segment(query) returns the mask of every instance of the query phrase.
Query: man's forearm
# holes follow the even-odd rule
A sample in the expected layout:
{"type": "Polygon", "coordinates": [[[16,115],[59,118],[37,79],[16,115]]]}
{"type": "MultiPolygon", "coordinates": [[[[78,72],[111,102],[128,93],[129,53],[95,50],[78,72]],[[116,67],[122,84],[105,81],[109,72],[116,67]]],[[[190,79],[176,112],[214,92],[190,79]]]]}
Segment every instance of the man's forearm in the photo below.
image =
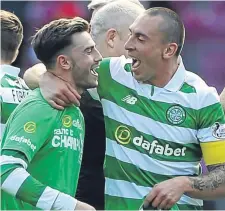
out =
{"type": "Polygon", "coordinates": [[[186,194],[194,198],[204,199],[206,200],[208,199],[225,198],[225,164],[221,165],[220,163],[220,165],[216,165],[208,166],[209,174],[207,175],[203,175],[196,177],[188,177],[186,181],[186,187],[185,194],[186,194]]]}

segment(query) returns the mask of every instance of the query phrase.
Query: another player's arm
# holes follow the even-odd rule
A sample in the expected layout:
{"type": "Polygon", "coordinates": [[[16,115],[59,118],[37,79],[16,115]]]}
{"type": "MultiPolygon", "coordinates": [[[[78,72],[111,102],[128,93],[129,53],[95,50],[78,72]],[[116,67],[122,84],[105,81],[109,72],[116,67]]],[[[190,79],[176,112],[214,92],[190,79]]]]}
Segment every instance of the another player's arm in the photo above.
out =
{"type": "MultiPolygon", "coordinates": [[[[60,110],[67,106],[71,104],[80,105],[79,101],[81,97],[77,92],[77,91],[72,88],[70,84],[58,78],[47,72],[45,67],[43,64],[39,63],[40,64],[35,65],[27,70],[24,75],[24,79],[27,85],[32,89],[38,87],[40,84],[40,87],[42,94],[52,107],[60,110]],[[54,79],[54,83],[50,82],[54,79]],[[42,73],[46,72],[45,74],[42,73]]],[[[103,92],[107,92],[108,89],[112,80],[110,71],[114,74],[116,74],[123,69],[122,67],[127,61],[124,56],[116,59],[115,66],[110,70],[110,62],[110,58],[106,58],[101,61],[99,67],[96,71],[98,72],[99,78],[99,85],[97,89],[88,90],[91,95],[94,99],[99,100],[99,95],[102,96],[103,92]]]]}
{"type": "Polygon", "coordinates": [[[33,90],[34,89],[39,87],[39,84],[41,76],[42,75],[47,71],[45,65],[43,63],[39,63],[35,65],[25,71],[23,78],[28,87],[33,90]]]}
{"type": "MultiPolygon", "coordinates": [[[[38,63],[25,71],[23,78],[26,83],[30,89],[34,89],[40,86],[43,95],[52,107],[62,110],[65,107],[72,103],[73,103],[79,106],[80,104],[79,102],[80,98],[79,94],[71,87],[63,81],[59,79],[52,75],[45,74],[41,82],[41,76],[46,72],[46,68],[44,64],[42,63],[38,63]],[[57,80],[58,82],[56,88],[52,88],[51,79],[54,78],[54,83],[55,85],[57,80]],[[49,89],[48,87],[49,84],[49,89]]],[[[88,90],[93,99],[100,101],[98,93],[96,88],[92,89],[88,90]]]]}
{"type": "Polygon", "coordinates": [[[40,86],[40,88],[41,92],[44,97],[52,107],[57,109],[62,110],[66,107],[71,105],[72,104],[76,104],[74,105],[80,106],[80,102],[81,97],[78,93],[69,83],[64,81],[59,78],[58,78],[50,73],[46,72],[46,68],[44,64],[40,63],[33,66],[27,70],[26,71],[23,78],[26,83],[30,89],[34,89],[40,86]]]}

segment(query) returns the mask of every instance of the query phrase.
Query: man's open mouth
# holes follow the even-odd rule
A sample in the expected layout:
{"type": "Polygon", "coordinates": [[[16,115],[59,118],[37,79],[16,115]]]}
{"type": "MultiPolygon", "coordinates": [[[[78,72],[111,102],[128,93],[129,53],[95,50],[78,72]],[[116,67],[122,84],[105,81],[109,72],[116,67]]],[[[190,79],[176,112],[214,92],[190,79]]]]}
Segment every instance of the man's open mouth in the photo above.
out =
{"type": "Polygon", "coordinates": [[[132,68],[136,69],[137,68],[140,66],[141,62],[141,61],[135,58],[132,58],[132,68]]]}
{"type": "Polygon", "coordinates": [[[96,66],[96,67],[91,68],[91,73],[96,76],[98,76],[98,72],[97,74],[96,69],[100,66],[96,66]]]}

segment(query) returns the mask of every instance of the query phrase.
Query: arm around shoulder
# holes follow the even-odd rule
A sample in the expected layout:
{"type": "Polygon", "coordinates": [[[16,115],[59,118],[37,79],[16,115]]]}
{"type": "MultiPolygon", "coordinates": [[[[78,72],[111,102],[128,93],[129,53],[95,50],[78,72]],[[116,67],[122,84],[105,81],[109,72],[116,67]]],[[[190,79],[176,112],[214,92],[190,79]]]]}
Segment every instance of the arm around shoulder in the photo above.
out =
{"type": "Polygon", "coordinates": [[[44,64],[43,63],[39,63],[35,65],[25,71],[23,78],[27,85],[30,89],[34,89],[39,87],[39,83],[41,75],[46,72],[46,68],[44,64]]]}

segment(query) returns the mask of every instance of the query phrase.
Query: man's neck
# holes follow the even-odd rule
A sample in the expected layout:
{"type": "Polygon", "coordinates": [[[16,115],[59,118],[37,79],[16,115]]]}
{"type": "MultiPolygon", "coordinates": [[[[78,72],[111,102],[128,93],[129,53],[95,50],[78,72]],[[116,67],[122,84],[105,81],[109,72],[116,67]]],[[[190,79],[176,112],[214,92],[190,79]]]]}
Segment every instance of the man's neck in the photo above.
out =
{"type": "Polygon", "coordinates": [[[8,62],[4,60],[1,60],[1,65],[11,65],[11,62],[8,62]]]}
{"type": "Polygon", "coordinates": [[[171,60],[166,63],[163,64],[157,68],[157,72],[156,76],[149,81],[144,82],[153,85],[157,87],[161,87],[161,88],[166,86],[172,78],[173,76],[176,72],[178,68],[179,64],[177,61],[175,61],[171,60]]]}
{"type": "Polygon", "coordinates": [[[73,89],[75,89],[78,93],[79,94],[81,95],[84,91],[82,88],[77,87],[73,80],[71,76],[63,75],[56,71],[52,70],[48,70],[46,71],[58,78],[64,82],[69,84],[71,85],[73,89]]]}

